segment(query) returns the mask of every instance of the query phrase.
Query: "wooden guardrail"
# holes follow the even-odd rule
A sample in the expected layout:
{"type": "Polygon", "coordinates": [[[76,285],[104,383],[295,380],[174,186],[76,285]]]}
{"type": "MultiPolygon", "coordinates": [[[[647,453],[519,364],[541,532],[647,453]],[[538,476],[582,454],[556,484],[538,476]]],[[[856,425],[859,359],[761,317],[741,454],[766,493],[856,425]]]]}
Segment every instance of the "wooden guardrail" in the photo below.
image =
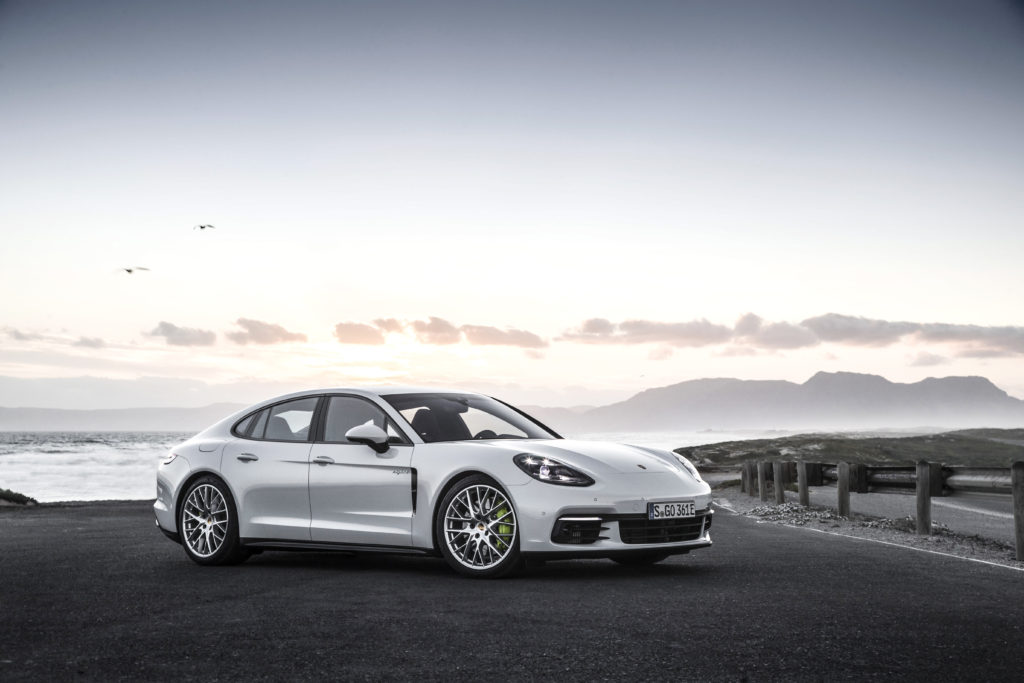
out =
{"type": "Polygon", "coordinates": [[[931,498],[946,495],[952,491],[987,492],[1012,495],[1017,560],[1024,561],[1024,462],[1016,462],[1009,468],[946,467],[922,460],[912,467],[878,466],[840,462],[833,464],[775,460],[742,463],[741,472],[741,490],[752,496],[759,495],[762,501],[769,501],[768,491],[770,482],[776,504],[785,503],[785,486],[795,478],[800,504],[806,506],[810,504],[809,487],[825,485],[834,481],[837,489],[837,512],[842,516],[850,515],[850,493],[891,492],[901,489],[915,489],[917,506],[916,529],[918,534],[931,535],[931,498]]]}

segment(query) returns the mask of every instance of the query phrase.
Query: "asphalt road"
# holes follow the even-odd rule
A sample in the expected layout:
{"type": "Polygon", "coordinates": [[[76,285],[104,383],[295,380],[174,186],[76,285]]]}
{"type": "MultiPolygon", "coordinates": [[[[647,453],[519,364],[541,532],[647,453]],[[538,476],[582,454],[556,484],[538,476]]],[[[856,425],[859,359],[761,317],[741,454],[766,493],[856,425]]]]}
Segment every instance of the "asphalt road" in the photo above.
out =
{"type": "Polygon", "coordinates": [[[0,680],[383,680],[726,680],[1020,680],[1024,671],[1024,572],[768,524],[719,512],[713,532],[716,546],[639,571],[604,561],[554,562],[507,581],[476,581],[457,577],[440,560],[381,556],[358,558],[327,554],[265,553],[235,568],[201,568],[154,528],[147,503],[0,509],[0,680]]]}

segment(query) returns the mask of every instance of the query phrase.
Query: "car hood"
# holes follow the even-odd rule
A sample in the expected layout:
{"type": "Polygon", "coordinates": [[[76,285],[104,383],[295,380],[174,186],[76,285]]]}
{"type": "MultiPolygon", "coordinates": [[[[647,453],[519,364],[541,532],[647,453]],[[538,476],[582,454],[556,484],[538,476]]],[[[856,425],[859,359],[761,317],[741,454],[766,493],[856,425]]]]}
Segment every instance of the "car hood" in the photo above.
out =
{"type": "Polygon", "coordinates": [[[678,473],[687,471],[668,453],[619,443],[563,439],[551,440],[532,440],[498,440],[488,442],[492,447],[505,450],[512,454],[527,453],[550,458],[595,474],[617,473],[638,475],[669,472],[678,473]]]}

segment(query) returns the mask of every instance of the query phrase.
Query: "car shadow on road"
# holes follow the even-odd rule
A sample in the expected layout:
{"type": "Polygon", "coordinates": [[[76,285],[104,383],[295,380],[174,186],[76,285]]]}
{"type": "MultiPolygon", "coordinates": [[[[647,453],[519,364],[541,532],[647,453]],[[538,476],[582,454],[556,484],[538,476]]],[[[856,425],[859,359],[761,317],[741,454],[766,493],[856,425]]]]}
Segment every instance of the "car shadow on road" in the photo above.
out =
{"type": "MultiPolygon", "coordinates": [[[[434,557],[316,552],[268,552],[251,557],[240,569],[266,571],[287,570],[291,571],[378,572],[383,575],[398,573],[450,578],[464,580],[441,559],[434,557]]],[[[714,568],[703,564],[688,564],[685,560],[671,559],[650,566],[624,566],[609,560],[592,560],[530,561],[524,569],[507,579],[514,581],[642,578],[649,579],[694,577],[714,572],[714,568]]]]}

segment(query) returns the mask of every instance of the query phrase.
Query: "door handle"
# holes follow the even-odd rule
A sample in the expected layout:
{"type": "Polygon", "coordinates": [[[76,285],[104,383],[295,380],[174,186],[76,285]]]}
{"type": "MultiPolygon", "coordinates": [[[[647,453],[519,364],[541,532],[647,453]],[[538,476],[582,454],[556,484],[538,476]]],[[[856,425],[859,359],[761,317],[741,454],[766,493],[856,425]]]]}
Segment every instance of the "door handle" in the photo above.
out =
{"type": "Polygon", "coordinates": [[[256,455],[251,453],[242,453],[237,456],[238,461],[247,462],[256,461],[260,458],[256,455]]]}
{"type": "Polygon", "coordinates": [[[317,464],[324,465],[333,464],[334,460],[327,456],[318,456],[312,460],[317,464]]]}

